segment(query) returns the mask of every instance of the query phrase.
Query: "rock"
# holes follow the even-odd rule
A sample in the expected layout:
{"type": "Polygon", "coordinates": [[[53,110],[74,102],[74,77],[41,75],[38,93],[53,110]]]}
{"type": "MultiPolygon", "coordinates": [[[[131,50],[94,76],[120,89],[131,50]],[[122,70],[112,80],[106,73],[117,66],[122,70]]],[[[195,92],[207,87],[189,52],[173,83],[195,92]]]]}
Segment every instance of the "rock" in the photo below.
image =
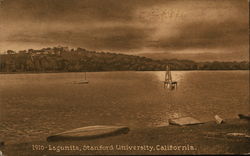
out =
{"type": "Polygon", "coordinates": [[[169,119],[169,123],[173,125],[181,125],[179,126],[190,125],[201,124],[203,123],[198,120],[191,117],[182,117],[180,118],[169,119]]]}
{"type": "Polygon", "coordinates": [[[250,136],[248,134],[244,133],[240,133],[236,132],[232,133],[218,132],[206,132],[204,133],[205,137],[210,138],[218,138],[216,139],[220,138],[223,139],[221,138],[226,139],[224,138],[233,139],[242,139],[249,140],[250,136]]]}
{"type": "Polygon", "coordinates": [[[244,133],[227,133],[227,136],[235,137],[239,137],[250,138],[250,136],[244,133]]]}
{"type": "Polygon", "coordinates": [[[241,119],[245,119],[250,120],[250,115],[238,114],[239,118],[241,119]]]}
{"type": "Polygon", "coordinates": [[[217,115],[214,116],[214,117],[217,124],[222,124],[224,122],[222,118],[217,115]]]}

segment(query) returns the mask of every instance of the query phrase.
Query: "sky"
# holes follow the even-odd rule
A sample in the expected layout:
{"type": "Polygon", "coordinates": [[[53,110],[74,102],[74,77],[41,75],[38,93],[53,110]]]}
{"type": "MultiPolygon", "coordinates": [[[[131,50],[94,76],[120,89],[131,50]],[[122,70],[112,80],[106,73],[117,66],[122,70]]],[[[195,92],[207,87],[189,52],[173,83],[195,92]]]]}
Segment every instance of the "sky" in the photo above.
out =
{"type": "Polygon", "coordinates": [[[73,48],[81,47],[90,50],[121,53],[135,55],[144,56],[156,59],[169,59],[173,58],[182,59],[189,59],[197,61],[236,61],[249,60],[249,15],[248,0],[0,0],[0,52],[2,53],[8,49],[17,50],[22,50],[31,48],[36,49],[58,46],[67,46],[73,48]]]}

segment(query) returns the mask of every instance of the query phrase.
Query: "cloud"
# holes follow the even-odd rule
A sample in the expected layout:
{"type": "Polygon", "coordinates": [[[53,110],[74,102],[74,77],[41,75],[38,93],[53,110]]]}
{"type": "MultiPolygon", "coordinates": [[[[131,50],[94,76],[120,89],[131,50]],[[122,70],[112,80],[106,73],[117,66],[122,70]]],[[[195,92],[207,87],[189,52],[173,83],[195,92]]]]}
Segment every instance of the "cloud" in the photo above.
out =
{"type": "Polygon", "coordinates": [[[187,52],[179,53],[173,52],[161,52],[157,53],[157,55],[154,53],[146,53],[138,54],[139,56],[143,56],[155,59],[188,59],[198,61],[249,61],[249,54],[243,51],[238,51],[232,50],[224,52],[223,50],[222,53],[220,49],[220,51],[216,53],[213,51],[207,51],[201,50],[200,53],[193,53],[191,52],[194,50],[189,50],[191,53],[187,52]]]}
{"type": "Polygon", "coordinates": [[[179,50],[191,48],[195,49],[196,48],[201,48],[210,49],[219,48],[238,47],[244,45],[248,46],[248,25],[247,21],[228,20],[224,21],[221,21],[217,23],[210,21],[198,21],[177,26],[178,32],[173,36],[167,36],[162,37],[158,40],[151,42],[149,46],[152,47],[170,50],[179,50]]]}
{"type": "Polygon", "coordinates": [[[153,6],[153,5],[169,3],[169,2],[162,0],[128,0],[124,1],[118,0],[34,0],[5,0],[0,11],[2,18],[8,20],[9,18],[17,20],[21,20],[44,21],[59,21],[78,22],[101,21],[129,21],[133,20],[134,16],[134,10],[141,7],[153,6]]]}
{"type": "MultiPolygon", "coordinates": [[[[135,54],[144,53],[148,53],[158,55],[158,52],[169,54],[169,52],[178,54],[187,53],[186,49],[201,51],[209,50],[209,52],[216,51],[215,56],[222,50],[231,49],[247,54],[246,47],[248,47],[248,4],[246,1],[224,0],[217,1],[205,0],[200,1],[196,0],[191,0],[187,1],[183,0],[107,0],[4,0],[0,9],[0,46],[0,50],[3,51],[15,47],[15,50],[20,50],[24,48],[47,46],[63,45],[73,47],[81,47],[93,50],[135,54]]],[[[196,55],[195,52],[191,55],[196,55]]]]}
{"type": "Polygon", "coordinates": [[[149,34],[155,30],[151,28],[142,27],[122,26],[110,27],[105,27],[91,28],[80,30],[73,30],[63,31],[65,30],[55,31],[54,30],[47,32],[38,34],[34,32],[30,33],[21,33],[12,35],[8,37],[7,41],[11,42],[15,42],[19,41],[24,42],[43,43],[56,44],[69,45],[75,47],[83,47],[91,49],[108,50],[115,50],[113,51],[119,50],[124,51],[133,49],[137,49],[146,44],[146,40],[151,36],[149,34]]]}

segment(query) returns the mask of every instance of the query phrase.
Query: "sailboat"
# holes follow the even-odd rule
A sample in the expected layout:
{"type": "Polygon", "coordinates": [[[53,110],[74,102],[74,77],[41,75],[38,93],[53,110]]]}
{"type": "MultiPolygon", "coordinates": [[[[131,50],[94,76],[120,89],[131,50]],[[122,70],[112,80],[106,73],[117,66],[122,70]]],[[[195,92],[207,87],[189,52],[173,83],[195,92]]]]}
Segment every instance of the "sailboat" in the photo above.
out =
{"type": "Polygon", "coordinates": [[[80,81],[79,84],[88,84],[89,82],[86,78],[86,72],[84,72],[84,80],[80,81]]]}
{"type": "Polygon", "coordinates": [[[84,79],[78,82],[75,81],[72,83],[77,84],[88,84],[89,82],[87,79],[86,72],[84,72],[84,79]]]}

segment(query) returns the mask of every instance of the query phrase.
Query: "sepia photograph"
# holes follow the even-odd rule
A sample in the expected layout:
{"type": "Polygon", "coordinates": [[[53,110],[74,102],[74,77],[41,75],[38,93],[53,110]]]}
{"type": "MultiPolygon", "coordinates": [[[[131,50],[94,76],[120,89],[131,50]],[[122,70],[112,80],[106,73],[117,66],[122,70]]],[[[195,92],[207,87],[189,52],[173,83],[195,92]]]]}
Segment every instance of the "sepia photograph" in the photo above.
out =
{"type": "Polygon", "coordinates": [[[0,156],[46,156],[93,155],[199,155],[210,154],[250,155],[249,45],[249,0],[0,0],[0,156]]]}

